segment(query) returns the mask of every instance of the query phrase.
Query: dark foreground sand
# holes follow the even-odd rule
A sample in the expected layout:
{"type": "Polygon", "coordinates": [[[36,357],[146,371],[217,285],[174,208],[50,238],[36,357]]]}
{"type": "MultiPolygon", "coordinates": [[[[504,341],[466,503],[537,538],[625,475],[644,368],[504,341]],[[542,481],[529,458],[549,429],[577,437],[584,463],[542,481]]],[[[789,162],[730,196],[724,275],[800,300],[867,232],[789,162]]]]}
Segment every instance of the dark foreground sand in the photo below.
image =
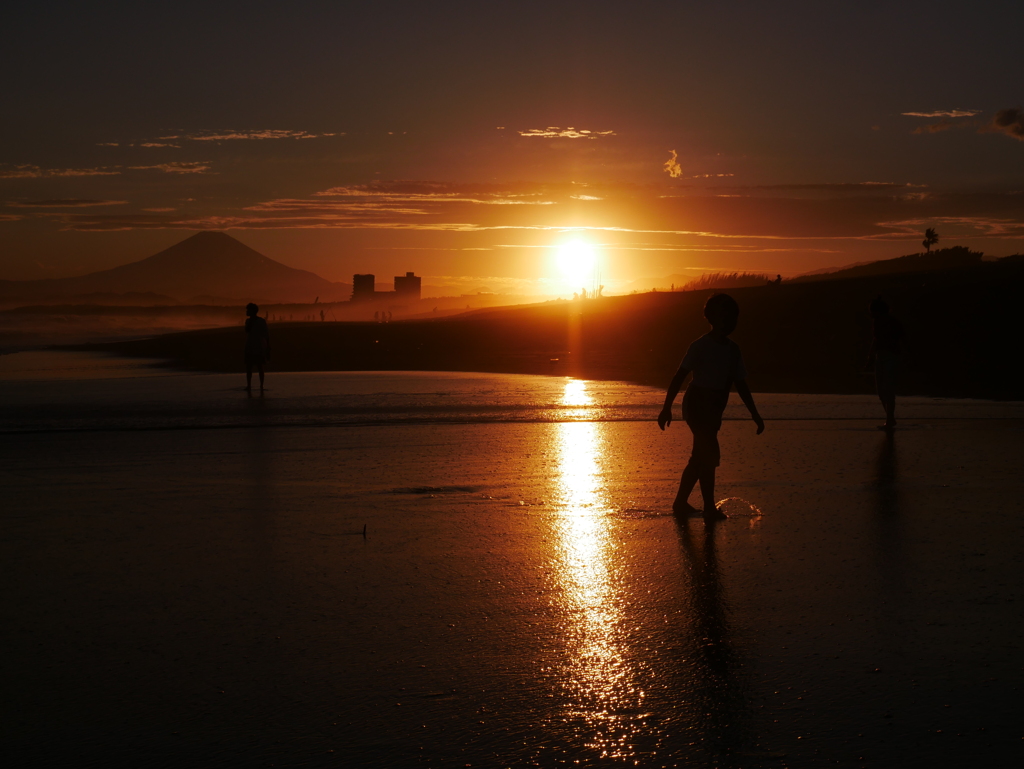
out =
{"type": "Polygon", "coordinates": [[[684,428],[661,434],[650,421],[460,421],[406,424],[155,429],[13,432],[0,433],[2,666],[6,705],[2,737],[7,766],[255,767],[444,766],[1002,767],[1021,766],[1021,513],[1024,421],[1017,419],[909,419],[890,442],[871,419],[772,420],[759,438],[748,421],[726,421],[720,495],[733,517],[712,528],[666,514],[689,438],[684,428]]]}

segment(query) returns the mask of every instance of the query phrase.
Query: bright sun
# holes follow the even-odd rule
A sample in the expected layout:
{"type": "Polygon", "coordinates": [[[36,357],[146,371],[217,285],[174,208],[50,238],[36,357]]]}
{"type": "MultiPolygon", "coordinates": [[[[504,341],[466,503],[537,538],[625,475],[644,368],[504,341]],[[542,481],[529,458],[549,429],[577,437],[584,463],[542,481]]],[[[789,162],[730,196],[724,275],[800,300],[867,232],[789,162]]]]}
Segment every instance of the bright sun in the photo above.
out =
{"type": "Polygon", "coordinates": [[[592,289],[596,278],[597,257],[594,248],[590,245],[581,241],[572,241],[561,246],[557,253],[557,261],[558,267],[567,285],[576,291],[581,288],[592,289]]]}

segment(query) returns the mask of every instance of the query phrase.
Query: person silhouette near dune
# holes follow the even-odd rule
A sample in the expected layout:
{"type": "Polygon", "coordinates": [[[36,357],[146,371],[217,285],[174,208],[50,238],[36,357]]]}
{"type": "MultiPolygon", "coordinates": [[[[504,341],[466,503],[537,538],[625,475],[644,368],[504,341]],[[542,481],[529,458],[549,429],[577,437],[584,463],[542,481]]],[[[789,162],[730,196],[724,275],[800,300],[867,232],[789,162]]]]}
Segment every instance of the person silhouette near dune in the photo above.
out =
{"type": "Polygon", "coordinates": [[[711,331],[693,342],[689,347],[667,390],[664,406],[657,419],[661,431],[672,423],[672,405],[688,375],[692,372],[693,378],[683,397],[683,416],[693,435],[692,454],[681,478],[673,509],[676,514],[686,514],[696,511],[688,504],[688,497],[699,481],[703,502],[703,516],[708,521],[727,517],[715,505],[714,494],[716,468],[720,463],[720,449],[718,435],[730,390],[734,384],[757,427],[758,436],[764,431],[764,423],[758,412],[746,380],[746,372],[739,346],[727,337],[736,329],[740,307],[730,294],[718,293],[708,299],[704,308],[704,316],[712,326],[711,331]]]}
{"type": "Polygon", "coordinates": [[[872,343],[867,362],[867,368],[874,371],[877,393],[885,411],[886,418],[882,428],[888,430],[895,428],[895,394],[901,361],[904,332],[902,324],[890,314],[889,306],[882,297],[878,296],[870,303],[870,312],[872,319],[872,343]]]}
{"type": "Polygon", "coordinates": [[[249,303],[246,307],[247,318],[245,323],[246,339],[244,354],[246,369],[246,391],[251,393],[252,385],[251,381],[254,367],[258,369],[260,388],[260,392],[264,392],[264,381],[265,375],[264,368],[265,362],[270,359],[270,352],[269,331],[267,321],[258,315],[259,307],[254,303],[249,303]]]}

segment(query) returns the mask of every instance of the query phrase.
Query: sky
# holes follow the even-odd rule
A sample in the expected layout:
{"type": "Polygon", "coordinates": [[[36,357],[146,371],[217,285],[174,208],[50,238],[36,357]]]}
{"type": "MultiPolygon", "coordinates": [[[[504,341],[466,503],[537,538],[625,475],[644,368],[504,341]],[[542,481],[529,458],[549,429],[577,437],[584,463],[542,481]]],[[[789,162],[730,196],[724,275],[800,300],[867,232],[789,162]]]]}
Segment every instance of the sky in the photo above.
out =
{"type": "Polygon", "coordinates": [[[1018,47],[1024,4],[932,2],[561,2],[21,3],[7,10],[0,36],[0,98],[0,280],[72,276],[144,258],[202,229],[221,229],[277,261],[347,283],[354,272],[373,272],[384,280],[412,269],[429,283],[513,293],[556,293],[566,287],[557,257],[568,243],[590,248],[609,292],[643,286],[654,278],[715,270],[796,273],[919,252],[924,228],[936,228],[941,246],[964,245],[996,257],[1024,251],[1024,105],[1018,47]]]}

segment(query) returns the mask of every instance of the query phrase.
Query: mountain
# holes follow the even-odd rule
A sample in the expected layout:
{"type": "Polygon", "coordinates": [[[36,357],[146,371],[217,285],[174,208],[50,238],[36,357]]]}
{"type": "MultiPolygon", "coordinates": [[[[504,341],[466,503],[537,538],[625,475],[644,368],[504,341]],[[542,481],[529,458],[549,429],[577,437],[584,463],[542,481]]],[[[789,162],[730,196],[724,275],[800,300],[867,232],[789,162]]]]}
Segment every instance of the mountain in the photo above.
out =
{"type": "Polygon", "coordinates": [[[110,294],[149,293],[162,295],[186,303],[200,296],[217,296],[230,301],[283,302],[313,302],[318,295],[321,301],[337,301],[350,299],[351,288],[349,284],[331,282],[311,272],[292,268],[268,258],[225,233],[204,230],[148,258],[111,269],[75,277],[26,281],[0,281],[0,299],[52,299],[94,294],[110,294]]]}

